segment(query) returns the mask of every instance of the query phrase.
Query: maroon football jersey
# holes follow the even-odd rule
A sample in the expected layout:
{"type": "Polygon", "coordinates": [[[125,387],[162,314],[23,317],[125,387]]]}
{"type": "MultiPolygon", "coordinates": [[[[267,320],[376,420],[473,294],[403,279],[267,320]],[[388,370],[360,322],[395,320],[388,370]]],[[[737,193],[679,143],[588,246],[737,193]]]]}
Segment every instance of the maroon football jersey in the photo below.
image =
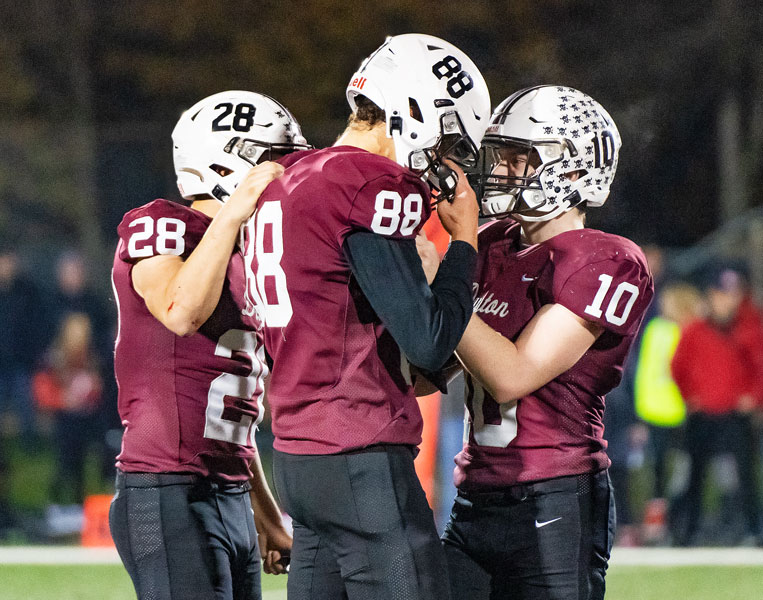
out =
{"type": "Polygon", "coordinates": [[[645,258],[638,246],[626,239],[599,231],[587,229],[564,232],[542,243],[528,247],[520,245],[520,225],[508,219],[490,223],[480,230],[477,281],[474,285],[474,311],[489,325],[514,342],[525,326],[544,304],[560,304],[582,318],[602,326],[605,331],[573,367],[536,391],[520,399],[515,407],[500,406],[477,381],[466,375],[466,392],[467,419],[464,448],[456,458],[455,481],[458,487],[471,490],[493,489],[519,483],[596,471],[609,467],[603,431],[604,396],[619,383],[627,353],[653,295],[653,283],[645,258]]]}
{"type": "Polygon", "coordinates": [[[136,261],[161,254],[188,257],[199,242],[212,220],[201,212],[167,200],[157,200],[126,213],[118,228],[119,242],[115,255],[112,277],[119,313],[119,329],[115,350],[115,372],[119,390],[118,407],[124,430],[121,452],[117,458],[117,466],[127,472],[191,472],[226,481],[239,481],[249,478],[249,464],[255,452],[254,431],[262,413],[263,378],[267,375],[263,348],[254,318],[242,314],[245,281],[242,256],[236,251],[230,261],[220,301],[210,317],[195,334],[185,337],[175,335],[154,318],[132,285],[131,270],[136,261]]]}
{"type": "Polygon", "coordinates": [[[245,246],[248,303],[257,305],[263,316],[266,348],[273,361],[268,393],[277,450],[297,454],[329,454],[380,443],[419,444],[422,422],[405,361],[398,346],[374,312],[354,278],[343,250],[343,242],[353,232],[368,231],[393,239],[413,239],[430,214],[429,189],[414,173],[385,158],[354,147],[334,147],[291,154],[280,161],[287,167],[283,176],[269,185],[261,197],[256,214],[246,226],[245,246]]]}

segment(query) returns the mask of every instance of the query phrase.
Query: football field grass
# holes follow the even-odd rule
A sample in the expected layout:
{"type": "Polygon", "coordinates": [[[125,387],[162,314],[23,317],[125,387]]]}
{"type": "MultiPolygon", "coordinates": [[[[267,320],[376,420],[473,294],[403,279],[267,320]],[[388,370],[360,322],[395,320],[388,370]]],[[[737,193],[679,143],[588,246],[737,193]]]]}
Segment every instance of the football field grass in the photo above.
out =
{"type": "MultiPolygon", "coordinates": [[[[665,566],[616,565],[610,568],[607,578],[607,600],[657,600],[690,598],[694,600],[751,600],[763,598],[763,566],[757,565],[734,566],[728,565],[665,566]]],[[[104,564],[53,565],[47,564],[0,564],[0,596],[5,600],[30,600],[55,598],[59,600],[126,600],[135,598],[131,583],[121,565],[104,564]]],[[[286,577],[265,576],[263,580],[263,600],[281,600],[286,598],[286,577]]]]}

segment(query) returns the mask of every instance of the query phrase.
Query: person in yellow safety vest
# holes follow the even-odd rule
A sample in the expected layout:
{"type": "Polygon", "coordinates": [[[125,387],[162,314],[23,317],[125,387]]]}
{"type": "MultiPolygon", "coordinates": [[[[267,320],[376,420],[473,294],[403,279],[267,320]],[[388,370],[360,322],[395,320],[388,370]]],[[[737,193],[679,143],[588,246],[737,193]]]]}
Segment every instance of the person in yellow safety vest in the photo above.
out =
{"type": "Polygon", "coordinates": [[[663,427],[676,427],[682,424],[686,415],[686,407],[679,390],[672,378],[670,371],[670,361],[680,338],[680,327],[673,321],[657,315],[649,321],[644,329],[639,353],[635,383],[635,410],[640,419],[648,424],[663,427]]]}
{"type": "Polygon", "coordinates": [[[675,507],[668,507],[667,455],[670,450],[679,446],[678,429],[686,419],[686,406],[680,392],[671,375],[670,366],[672,358],[679,341],[682,327],[700,314],[702,310],[702,299],[698,290],[687,283],[673,283],[664,287],[659,296],[659,314],[651,319],[644,328],[638,356],[634,381],[634,401],[636,414],[646,426],[650,455],[654,466],[654,498],[648,502],[645,510],[643,538],[645,542],[657,543],[665,540],[668,522],[675,520],[675,507]]]}

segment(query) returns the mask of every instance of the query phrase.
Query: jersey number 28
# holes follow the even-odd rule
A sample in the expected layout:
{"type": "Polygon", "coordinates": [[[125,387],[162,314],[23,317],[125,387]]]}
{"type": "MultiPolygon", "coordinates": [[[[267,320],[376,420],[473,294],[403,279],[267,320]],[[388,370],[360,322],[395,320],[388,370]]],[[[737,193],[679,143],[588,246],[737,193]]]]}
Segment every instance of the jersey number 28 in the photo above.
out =
{"type": "Polygon", "coordinates": [[[230,329],[219,338],[214,355],[230,359],[235,351],[248,355],[252,365],[252,371],[246,376],[229,373],[223,373],[214,379],[209,387],[205,419],[204,437],[245,446],[254,446],[254,426],[262,419],[263,413],[262,403],[264,386],[263,379],[269,373],[265,363],[264,346],[258,343],[256,332],[236,329],[230,329]],[[253,402],[257,404],[257,420],[253,418],[247,405],[253,402]]]}

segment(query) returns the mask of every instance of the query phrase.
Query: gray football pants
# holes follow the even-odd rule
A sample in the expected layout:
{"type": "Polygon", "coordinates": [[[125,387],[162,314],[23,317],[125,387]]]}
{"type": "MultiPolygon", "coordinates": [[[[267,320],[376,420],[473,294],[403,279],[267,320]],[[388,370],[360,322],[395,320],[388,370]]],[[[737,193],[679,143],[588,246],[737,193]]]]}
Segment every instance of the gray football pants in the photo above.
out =
{"type": "Polygon", "coordinates": [[[260,575],[261,562],[247,485],[222,489],[206,481],[183,483],[194,476],[180,474],[118,473],[116,494],[112,501],[109,516],[110,530],[123,563],[132,580],[139,600],[261,600],[260,575]]]}
{"type": "Polygon", "coordinates": [[[415,472],[412,448],[399,445],[374,446],[363,451],[329,455],[294,455],[274,451],[275,486],[284,507],[294,521],[294,540],[288,584],[289,600],[448,600],[449,593],[445,559],[425,495],[415,472]]]}

